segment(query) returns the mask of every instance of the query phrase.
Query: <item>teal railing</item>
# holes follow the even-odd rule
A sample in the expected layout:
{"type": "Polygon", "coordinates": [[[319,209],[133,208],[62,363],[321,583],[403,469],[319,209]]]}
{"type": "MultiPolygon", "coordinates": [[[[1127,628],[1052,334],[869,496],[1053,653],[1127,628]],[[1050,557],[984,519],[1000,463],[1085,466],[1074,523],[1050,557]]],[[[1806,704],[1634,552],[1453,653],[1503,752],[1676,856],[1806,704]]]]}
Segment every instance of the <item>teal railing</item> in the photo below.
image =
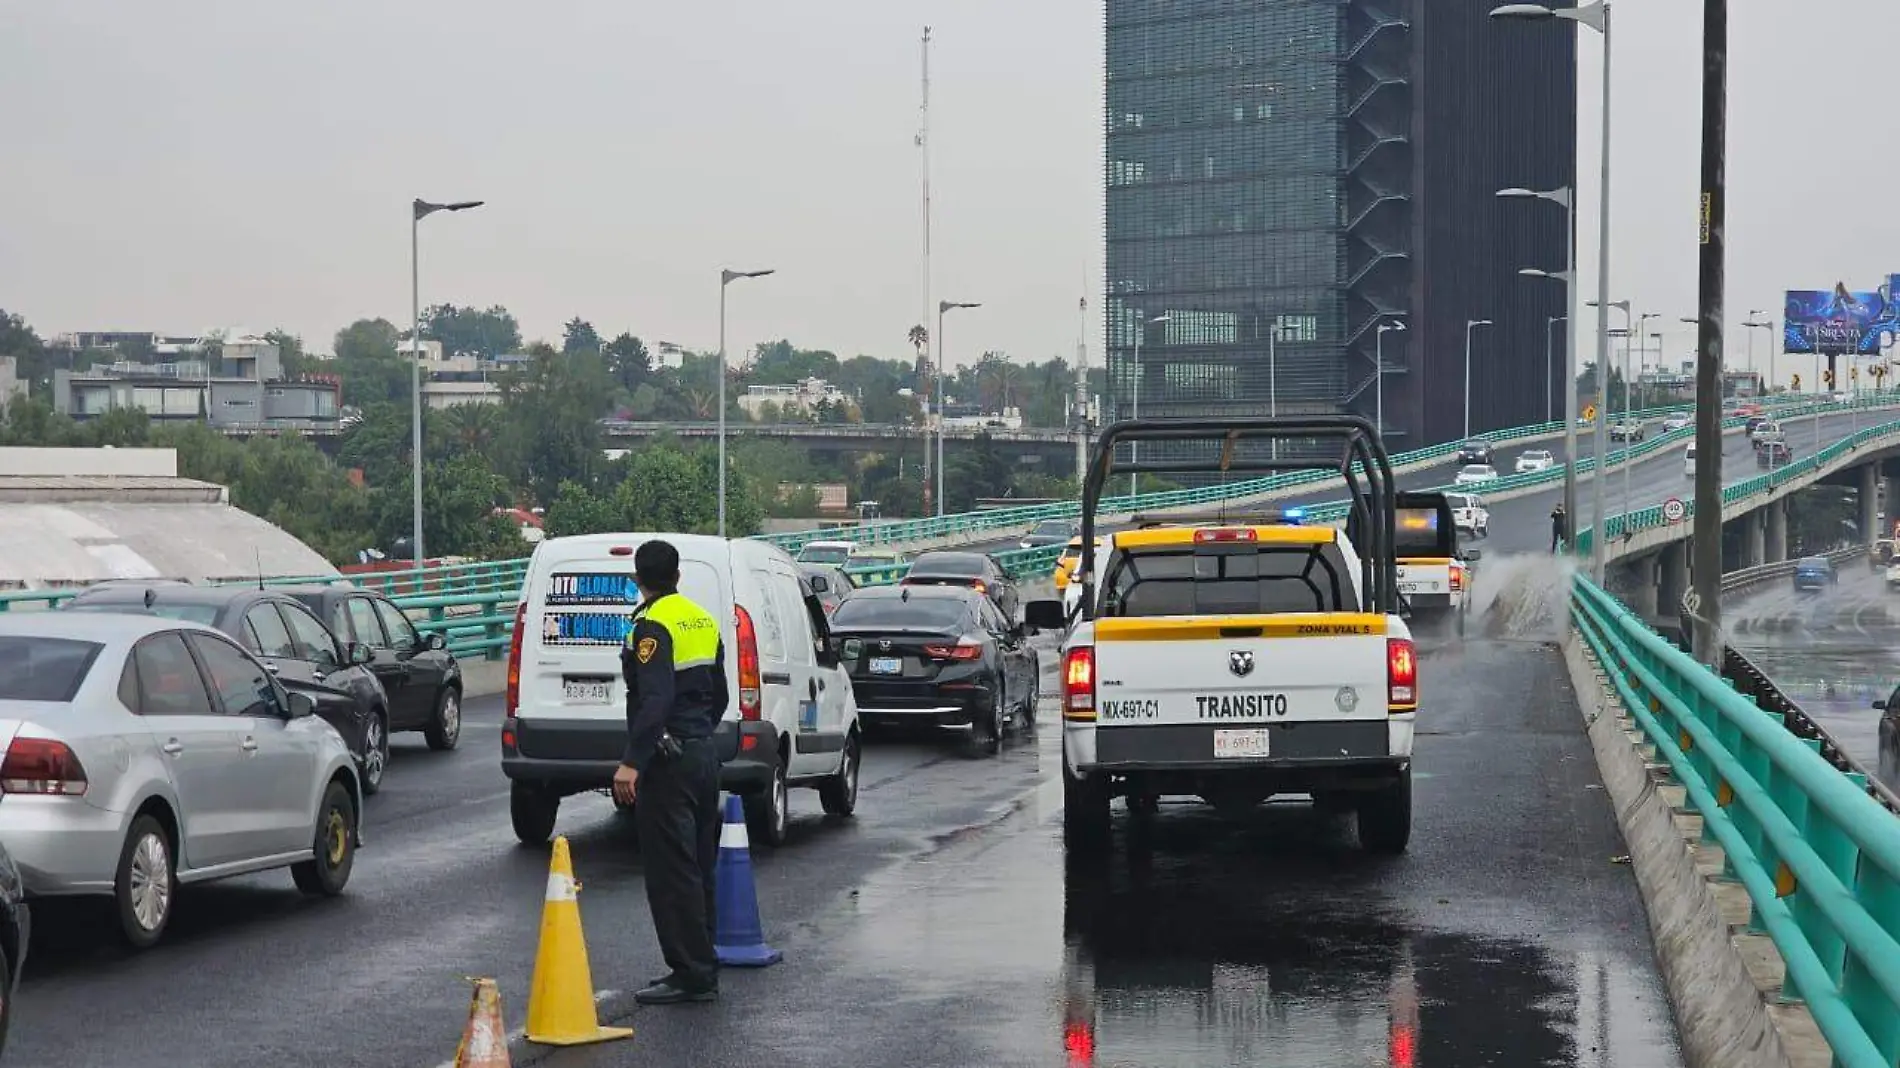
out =
{"type": "MultiPolygon", "coordinates": [[[[1864,447],[1886,443],[1900,433],[1900,421],[1893,421],[1862,429],[1816,452],[1748,479],[1726,485],[1721,493],[1724,507],[1779,488],[1788,482],[1810,477],[1847,459],[1864,447]]],[[[1661,504],[1605,518],[1604,525],[1611,539],[1669,524],[1662,514],[1661,504]]],[[[1587,526],[1579,530],[1575,541],[1577,553],[1590,553],[1594,530],[1587,526]]],[[[1688,515],[1694,515],[1694,501],[1685,499],[1688,515]]]]}
{"type": "Polygon", "coordinates": [[[1804,1001],[1841,1068],[1890,1068],[1900,1061],[1900,822],[1864,791],[1865,783],[1832,767],[1820,754],[1820,743],[1788,733],[1779,719],[1646,627],[1634,614],[1584,577],[1575,578],[1570,617],[1617,694],[1704,822],[1704,835],[1724,849],[1726,874],[1744,885],[1752,902],[1751,927],[1770,936],[1787,966],[1784,993],[1804,1001]]]}

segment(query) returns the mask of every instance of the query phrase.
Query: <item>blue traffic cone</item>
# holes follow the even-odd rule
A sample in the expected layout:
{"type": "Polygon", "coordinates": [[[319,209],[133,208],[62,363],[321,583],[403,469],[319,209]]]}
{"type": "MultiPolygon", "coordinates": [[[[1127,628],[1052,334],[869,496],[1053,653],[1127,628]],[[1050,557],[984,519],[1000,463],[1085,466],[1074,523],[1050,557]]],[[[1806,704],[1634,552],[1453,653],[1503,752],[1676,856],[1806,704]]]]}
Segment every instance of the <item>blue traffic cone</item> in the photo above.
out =
{"type": "Polygon", "coordinates": [[[749,856],[749,845],[741,798],[728,794],[720,839],[715,881],[717,914],[715,921],[715,950],[719,965],[738,967],[765,967],[782,961],[783,954],[765,943],[758,906],[754,876],[749,856]]]}

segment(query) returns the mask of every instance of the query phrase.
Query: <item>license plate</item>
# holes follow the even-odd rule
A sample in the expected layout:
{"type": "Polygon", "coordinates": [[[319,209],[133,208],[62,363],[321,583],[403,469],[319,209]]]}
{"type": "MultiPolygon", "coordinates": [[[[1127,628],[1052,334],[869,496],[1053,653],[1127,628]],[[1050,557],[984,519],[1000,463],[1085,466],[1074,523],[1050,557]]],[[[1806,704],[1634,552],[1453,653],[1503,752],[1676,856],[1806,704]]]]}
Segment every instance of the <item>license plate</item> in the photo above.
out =
{"type": "Polygon", "coordinates": [[[875,657],[870,660],[869,669],[872,674],[900,674],[902,670],[902,659],[897,657],[875,657]]]}
{"type": "Polygon", "coordinates": [[[1415,593],[1420,592],[1423,587],[1421,582],[1414,580],[1405,580],[1401,579],[1399,583],[1399,589],[1401,593],[1415,593]]]}
{"type": "Polygon", "coordinates": [[[1231,730],[1215,730],[1214,735],[1214,756],[1219,759],[1234,758],[1264,758],[1269,756],[1269,731],[1265,729],[1235,729],[1231,730]]]}
{"type": "Polygon", "coordinates": [[[571,703],[602,704],[610,703],[611,695],[611,680],[603,678],[563,678],[563,694],[566,701],[571,703]]]}

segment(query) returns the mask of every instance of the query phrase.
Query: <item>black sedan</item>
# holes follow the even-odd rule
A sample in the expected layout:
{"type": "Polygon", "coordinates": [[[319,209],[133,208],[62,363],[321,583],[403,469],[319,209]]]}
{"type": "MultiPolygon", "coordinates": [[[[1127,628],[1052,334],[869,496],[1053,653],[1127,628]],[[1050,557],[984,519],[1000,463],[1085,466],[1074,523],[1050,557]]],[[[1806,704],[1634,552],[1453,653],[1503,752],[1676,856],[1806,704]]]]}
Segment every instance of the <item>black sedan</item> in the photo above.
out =
{"type": "Polygon", "coordinates": [[[982,553],[949,551],[932,551],[920,554],[911,564],[900,585],[914,587],[948,586],[969,588],[986,595],[1007,620],[1013,624],[1020,619],[1020,594],[1015,583],[992,558],[982,553]]]}
{"type": "Polygon", "coordinates": [[[1467,465],[1472,464],[1491,464],[1493,459],[1493,446],[1489,441],[1479,438],[1472,438],[1461,442],[1457,449],[1456,458],[1458,463],[1467,465]]]}
{"type": "Polygon", "coordinates": [[[388,732],[422,731],[429,748],[443,752],[457,747],[462,723],[460,705],[464,682],[459,664],[439,632],[421,636],[401,609],[381,594],[349,586],[285,587],[279,591],[303,604],[324,621],[340,640],[368,646],[372,655],[367,665],[381,682],[389,702],[388,732]]]}
{"type": "Polygon", "coordinates": [[[908,723],[942,727],[970,727],[975,744],[990,754],[1000,752],[1005,732],[1012,726],[1033,724],[1040,691],[1037,652],[1026,642],[1024,628],[1010,623],[987,597],[965,587],[871,587],[855,592],[842,603],[831,619],[831,638],[842,664],[849,673],[862,722],[871,727],[908,723]]]}
{"type": "Polygon", "coordinates": [[[61,610],[145,614],[209,625],[229,635],[264,663],[287,689],[311,696],[318,715],[336,728],[357,761],[364,794],[378,791],[388,764],[389,700],[384,686],[368,665],[374,658],[371,649],[356,642],[340,643],[327,627],[300,602],[281,592],[247,587],[204,587],[162,584],[118,584],[87,589],[63,605],[61,610]]]}
{"type": "Polygon", "coordinates": [[[1019,548],[1026,549],[1050,545],[1062,545],[1079,535],[1080,525],[1072,520],[1061,519],[1043,521],[1030,529],[1019,542],[1019,548]]]}

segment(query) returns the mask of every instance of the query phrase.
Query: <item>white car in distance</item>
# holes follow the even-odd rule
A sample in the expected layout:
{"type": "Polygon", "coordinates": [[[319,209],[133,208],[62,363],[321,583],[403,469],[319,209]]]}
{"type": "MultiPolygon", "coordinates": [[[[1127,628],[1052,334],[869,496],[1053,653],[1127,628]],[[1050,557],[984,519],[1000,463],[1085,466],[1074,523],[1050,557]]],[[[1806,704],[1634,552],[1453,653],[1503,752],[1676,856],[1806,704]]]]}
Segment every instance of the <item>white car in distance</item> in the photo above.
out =
{"type": "Polygon", "coordinates": [[[1499,476],[1495,468],[1487,464],[1471,464],[1464,467],[1460,470],[1454,479],[1454,484],[1460,486],[1488,484],[1497,480],[1499,476]]]}
{"type": "Polygon", "coordinates": [[[1555,466],[1554,456],[1549,449],[1524,450],[1516,458],[1514,469],[1515,473],[1521,474],[1549,470],[1555,466]]]}
{"type": "Polygon", "coordinates": [[[1665,419],[1662,425],[1662,430],[1667,433],[1689,428],[1693,425],[1693,417],[1686,414],[1678,414],[1665,419]]]}

